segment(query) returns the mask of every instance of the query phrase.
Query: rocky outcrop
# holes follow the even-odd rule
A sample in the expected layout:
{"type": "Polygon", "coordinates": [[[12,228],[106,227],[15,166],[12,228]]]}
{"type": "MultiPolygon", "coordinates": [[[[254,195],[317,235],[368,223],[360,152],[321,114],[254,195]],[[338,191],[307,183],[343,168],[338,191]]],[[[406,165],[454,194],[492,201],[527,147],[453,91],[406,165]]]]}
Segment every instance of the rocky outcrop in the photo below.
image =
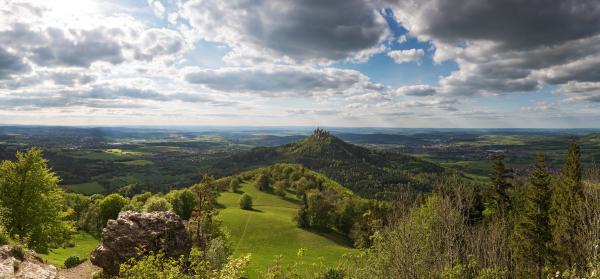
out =
{"type": "Polygon", "coordinates": [[[51,265],[47,265],[34,251],[25,251],[22,257],[15,255],[12,251],[11,246],[5,245],[0,247],[0,278],[31,279],[52,279],[59,278],[57,268],[51,265]]]}
{"type": "Polygon", "coordinates": [[[141,213],[130,211],[121,212],[116,220],[109,220],[102,233],[102,243],[92,254],[90,259],[93,264],[103,268],[105,273],[110,274],[117,274],[119,270],[119,265],[125,262],[130,258],[138,256],[140,249],[147,251],[162,251],[169,257],[176,258],[181,255],[189,253],[191,246],[191,241],[184,224],[183,220],[176,214],[172,212],[163,212],[141,213]]]}

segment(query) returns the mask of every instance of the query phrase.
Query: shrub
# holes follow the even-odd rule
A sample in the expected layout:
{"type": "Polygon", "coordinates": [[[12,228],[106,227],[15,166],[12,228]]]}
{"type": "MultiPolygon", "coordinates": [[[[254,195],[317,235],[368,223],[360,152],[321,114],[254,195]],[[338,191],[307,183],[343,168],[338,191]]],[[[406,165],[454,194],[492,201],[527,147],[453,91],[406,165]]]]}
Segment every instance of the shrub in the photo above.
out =
{"type": "Polygon", "coordinates": [[[231,180],[229,184],[230,191],[234,193],[237,193],[240,187],[240,182],[238,178],[237,177],[232,179],[231,180]]]}
{"type": "Polygon", "coordinates": [[[336,269],[332,269],[329,269],[325,272],[321,274],[318,278],[321,279],[341,279],[345,278],[345,275],[343,271],[336,269]]]}
{"type": "Polygon", "coordinates": [[[83,262],[78,256],[69,256],[64,262],[65,269],[66,268],[71,268],[77,266],[83,262]]]}
{"type": "Polygon", "coordinates": [[[168,211],[172,210],[172,206],[165,198],[161,197],[152,197],[147,200],[144,206],[144,212],[151,212],[168,211]]]}
{"type": "Polygon", "coordinates": [[[10,238],[8,234],[4,228],[0,226],[0,245],[5,245],[9,243],[10,238]]]}
{"type": "Polygon", "coordinates": [[[166,197],[171,204],[174,212],[180,216],[183,220],[189,220],[191,216],[193,209],[196,204],[196,198],[193,192],[188,189],[183,190],[179,190],[171,191],[166,197]]]}
{"type": "Polygon", "coordinates": [[[14,257],[20,260],[23,260],[25,255],[25,249],[20,245],[13,245],[11,249],[11,253],[13,256],[14,257]]]}
{"type": "Polygon", "coordinates": [[[261,191],[269,191],[269,187],[270,187],[269,183],[269,179],[267,175],[263,174],[260,174],[255,181],[254,186],[255,184],[255,188],[261,191]]]}
{"type": "Polygon", "coordinates": [[[99,203],[99,211],[101,227],[104,227],[109,219],[116,219],[119,213],[129,202],[127,198],[125,198],[118,194],[111,194],[102,199],[99,203]]]}
{"type": "Polygon", "coordinates": [[[241,209],[248,210],[252,209],[252,200],[251,196],[247,194],[243,194],[240,198],[239,202],[240,206],[241,209]]]}
{"type": "Polygon", "coordinates": [[[274,188],[274,193],[282,197],[285,197],[287,188],[289,187],[289,182],[288,184],[287,180],[283,180],[275,183],[274,188]]]}

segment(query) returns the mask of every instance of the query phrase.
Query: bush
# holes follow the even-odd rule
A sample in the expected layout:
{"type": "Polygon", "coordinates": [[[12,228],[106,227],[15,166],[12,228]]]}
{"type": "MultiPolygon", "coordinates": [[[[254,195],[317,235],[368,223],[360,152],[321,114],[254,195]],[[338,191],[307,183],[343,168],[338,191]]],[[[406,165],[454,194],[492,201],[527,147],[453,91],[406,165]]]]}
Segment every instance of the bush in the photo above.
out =
{"type": "Polygon", "coordinates": [[[13,256],[14,257],[20,260],[23,260],[25,255],[25,249],[20,245],[14,245],[11,249],[11,253],[13,256]]]}
{"type": "Polygon", "coordinates": [[[147,200],[144,206],[144,212],[152,212],[167,211],[171,211],[172,209],[172,205],[165,198],[161,197],[152,197],[147,200]]]}
{"type": "Polygon", "coordinates": [[[269,179],[267,175],[264,174],[260,174],[255,181],[254,185],[256,189],[257,189],[261,191],[269,191],[269,187],[270,187],[269,183],[269,179]]]}
{"type": "Polygon", "coordinates": [[[66,268],[71,268],[77,266],[83,262],[78,256],[69,256],[64,262],[65,269],[66,268]]]}
{"type": "Polygon", "coordinates": [[[0,226],[0,245],[5,245],[9,243],[10,238],[8,234],[4,228],[0,226]]]}
{"type": "Polygon", "coordinates": [[[336,269],[328,269],[328,270],[319,276],[318,279],[341,279],[345,278],[345,275],[343,271],[336,269]]]}
{"type": "Polygon", "coordinates": [[[251,196],[247,194],[243,194],[240,198],[239,202],[240,206],[241,209],[248,210],[252,209],[252,200],[251,196]]]}
{"type": "Polygon", "coordinates": [[[125,198],[118,194],[111,194],[102,199],[99,203],[99,211],[101,228],[105,226],[108,220],[117,218],[119,213],[129,202],[127,198],[125,198]]]}
{"type": "Polygon", "coordinates": [[[232,179],[231,180],[229,184],[229,188],[231,192],[236,193],[237,193],[240,187],[240,182],[238,178],[237,177],[232,179]]]}

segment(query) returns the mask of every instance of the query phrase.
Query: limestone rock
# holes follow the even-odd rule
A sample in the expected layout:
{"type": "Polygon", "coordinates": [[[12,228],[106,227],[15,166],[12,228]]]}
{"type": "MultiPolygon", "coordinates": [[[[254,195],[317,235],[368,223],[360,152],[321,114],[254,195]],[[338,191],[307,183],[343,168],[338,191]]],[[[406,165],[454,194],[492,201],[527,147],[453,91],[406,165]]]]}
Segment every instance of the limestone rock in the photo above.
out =
{"type": "Polygon", "coordinates": [[[11,246],[5,245],[0,247],[0,278],[29,279],[52,279],[59,278],[57,268],[51,265],[47,265],[34,251],[26,251],[22,260],[16,258],[11,251],[11,246]]]}
{"type": "Polygon", "coordinates": [[[157,251],[162,250],[167,257],[177,258],[181,255],[189,253],[191,246],[191,241],[183,221],[178,215],[172,212],[163,212],[141,213],[130,211],[126,211],[120,213],[116,220],[109,220],[106,227],[102,232],[102,243],[92,254],[90,259],[93,264],[103,268],[107,274],[117,274],[119,270],[119,265],[134,257],[138,256],[140,249],[144,251],[157,251]]]}

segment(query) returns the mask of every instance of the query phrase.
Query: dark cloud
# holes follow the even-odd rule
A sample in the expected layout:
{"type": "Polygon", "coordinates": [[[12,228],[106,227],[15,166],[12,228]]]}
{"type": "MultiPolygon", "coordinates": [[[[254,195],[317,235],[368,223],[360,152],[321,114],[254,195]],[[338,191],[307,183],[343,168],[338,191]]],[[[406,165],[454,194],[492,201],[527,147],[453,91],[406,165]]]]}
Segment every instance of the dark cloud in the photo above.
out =
{"type": "Polygon", "coordinates": [[[1,47],[0,48],[0,80],[9,78],[13,75],[16,74],[30,71],[30,67],[23,60],[23,59],[17,56],[10,53],[1,47]]]}
{"type": "Polygon", "coordinates": [[[455,0],[435,0],[409,1],[399,0],[398,5],[398,10],[405,10],[399,14],[408,26],[419,34],[456,44],[472,40],[485,40],[499,42],[502,47],[514,49],[536,48],[542,45],[554,45],[569,41],[587,37],[600,33],[600,2],[593,0],[530,0],[526,1],[518,0],[491,1],[455,0]]]}
{"type": "Polygon", "coordinates": [[[436,88],[432,86],[426,85],[412,85],[408,86],[402,86],[397,88],[395,92],[400,95],[414,96],[418,97],[431,96],[436,94],[436,88]]]}
{"type": "Polygon", "coordinates": [[[437,92],[460,95],[500,94],[514,92],[525,92],[539,90],[546,84],[560,85],[572,81],[600,81],[600,32],[600,2],[593,0],[544,0],[522,1],[516,0],[496,1],[448,0],[425,0],[421,1],[400,0],[392,2],[394,13],[400,23],[406,27],[412,35],[424,40],[431,40],[436,49],[434,59],[439,62],[450,59],[457,62],[459,70],[441,79],[437,92]]]}
{"type": "Polygon", "coordinates": [[[34,54],[32,58],[37,64],[47,66],[61,66],[59,65],[69,66],[88,67],[95,61],[106,61],[114,64],[118,64],[124,61],[122,46],[116,41],[109,36],[102,30],[87,30],[78,32],[78,39],[74,40],[67,38],[63,30],[55,28],[49,28],[46,33],[49,39],[46,46],[33,48],[34,54]]]}
{"type": "Polygon", "coordinates": [[[233,47],[249,48],[261,54],[271,54],[277,58],[288,57],[297,61],[316,60],[334,60],[357,56],[361,52],[377,48],[388,35],[388,25],[371,0],[331,0],[327,1],[315,0],[298,1],[292,0],[273,1],[265,0],[236,0],[226,1],[196,0],[186,3],[183,14],[197,31],[199,36],[207,40],[223,42],[233,47]]]}

